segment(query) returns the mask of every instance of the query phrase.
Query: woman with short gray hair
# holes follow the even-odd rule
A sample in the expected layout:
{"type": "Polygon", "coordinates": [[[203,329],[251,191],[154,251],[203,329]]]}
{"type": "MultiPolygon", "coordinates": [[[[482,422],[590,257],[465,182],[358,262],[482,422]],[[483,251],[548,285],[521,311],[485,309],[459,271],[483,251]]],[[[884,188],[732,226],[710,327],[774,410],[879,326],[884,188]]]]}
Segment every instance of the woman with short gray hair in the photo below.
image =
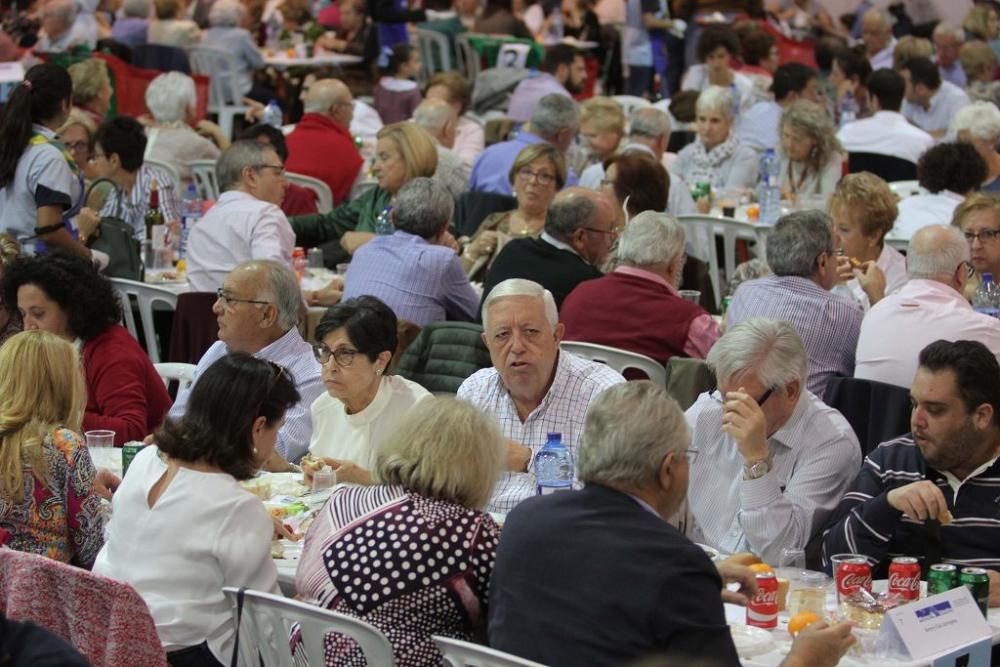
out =
{"type": "MultiPolygon", "coordinates": [[[[246,10],[238,0],[216,0],[209,14],[209,21],[212,27],[202,33],[200,46],[228,52],[236,60],[235,84],[237,95],[248,95],[253,87],[252,71],[264,67],[264,59],[247,29],[241,27],[246,10]]],[[[241,100],[226,100],[232,103],[237,103],[241,100]]]]}
{"type": "Polygon", "coordinates": [[[1000,152],[996,149],[1000,142],[1000,111],[992,102],[978,101],[963,108],[956,114],[952,123],[952,131],[956,132],[959,141],[971,144],[985,161],[987,168],[986,180],[981,187],[981,191],[1000,194],[1000,152]]]}
{"type": "Polygon", "coordinates": [[[198,121],[194,130],[189,124],[195,119],[196,92],[193,79],[188,75],[178,72],[169,72],[157,76],[148,86],[145,93],[145,102],[155,121],[146,127],[147,139],[146,158],[173,165],[185,184],[191,182],[191,169],[189,163],[196,160],[217,160],[224,149],[229,147],[230,142],[217,125],[207,120],[198,121]]]}
{"type": "MultiPolygon", "coordinates": [[[[674,170],[693,186],[705,183],[717,190],[750,188],[757,183],[757,154],[750,146],[740,143],[737,133],[733,131],[734,120],[733,96],[727,89],[711,85],[700,93],[696,107],[696,125],[697,139],[680,151],[674,170]]],[[[707,213],[710,207],[710,198],[702,197],[697,202],[700,211],[707,213]]]]}

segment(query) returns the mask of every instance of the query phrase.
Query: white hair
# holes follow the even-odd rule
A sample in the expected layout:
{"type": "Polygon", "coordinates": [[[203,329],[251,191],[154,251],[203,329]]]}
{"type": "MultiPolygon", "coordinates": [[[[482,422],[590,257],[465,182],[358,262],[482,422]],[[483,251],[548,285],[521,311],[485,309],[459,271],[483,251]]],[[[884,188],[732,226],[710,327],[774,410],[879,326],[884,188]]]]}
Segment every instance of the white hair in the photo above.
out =
{"type": "Polygon", "coordinates": [[[452,107],[447,103],[442,100],[434,99],[423,100],[414,111],[412,121],[432,133],[440,130],[445,127],[454,114],[452,107]]]}
{"type": "Polygon", "coordinates": [[[932,37],[935,38],[947,35],[953,37],[957,43],[962,44],[965,39],[965,33],[962,28],[954,24],[946,22],[941,22],[934,28],[932,37]]]}
{"type": "Polygon", "coordinates": [[[669,137],[672,131],[670,116],[665,112],[654,107],[646,107],[635,110],[629,120],[629,137],[645,137],[656,140],[663,135],[669,137]]]}
{"type": "Polygon", "coordinates": [[[500,282],[492,289],[484,301],[482,308],[482,317],[484,330],[489,331],[488,318],[489,310],[494,303],[504,298],[519,297],[528,297],[539,298],[543,300],[546,318],[552,328],[556,328],[558,324],[558,311],[552,293],[536,282],[524,279],[514,278],[500,282]]]}
{"type": "Polygon", "coordinates": [[[706,360],[708,366],[714,370],[719,383],[724,384],[747,373],[757,378],[766,388],[780,388],[795,380],[805,383],[808,370],[808,361],[802,341],[789,322],[765,318],[749,318],[728,329],[710,350],[706,360]]]}
{"type": "Polygon", "coordinates": [[[959,264],[970,260],[970,248],[961,229],[955,226],[929,225],[918,230],[909,241],[906,261],[907,267],[907,274],[910,279],[930,279],[949,276],[954,273],[959,264]]]}
{"type": "Polygon", "coordinates": [[[237,0],[216,0],[212,6],[209,13],[209,22],[212,27],[238,27],[241,23],[245,14],[244,6],[237,0]]]}
{"type": "Polygon", "coordinates": [[[972,139],[979,141],[987,141],[995,144],[1000,142],[1000,110],[992,103],[984,101],[977,101],[961,109],[955,116],[952,123],[952,130],[956,133],[964,131],[968,131],[972,139]]]}
{"type": "Polygon", "coordinates": [[[657,264],[668,264],[683,253],[685,248],[685,235],[683,227],[670,214],[652,211],[644,211],[630,221],[620,239],[618,246],[618,257],[621,262],[634,266],[645,266],[657,264]]]}
{"type": "Polygon", "coordinates": [[[122,6],[122,10],[125,17],[144,18],[149,18],[152,12],[152,0],[124,0],[122,6]]]}
{"type": "Polygon", "coordinates": [[[233,270],[251,271],[258,275],[259,283],[259,291],[256,298],[268,301],[277,308],[278,324],[285,332],[297,327],[303,302],[297,276],[287,264],[272,260],[255,259],[243,262],[237,265],[233,270]]]}
{"type": "Polygon", "coordinates": [[[700,114],[715,111],[723,112],[727,118],[733,118],[734,99],[730,89],[719,86],[712,85],[705,89],[699,94],[696,105],[696,113],[700,114]]]}
{"type": "Polygon", "coordinates": [[[157,76],[148,86],[145,93],[145,104],[157,122],[168,123],[181,122],[186,119],[188,110],[194,108],[196,104],[196,91],[193,79],[187,75],[179,72],[169,72],[157,76]]]}

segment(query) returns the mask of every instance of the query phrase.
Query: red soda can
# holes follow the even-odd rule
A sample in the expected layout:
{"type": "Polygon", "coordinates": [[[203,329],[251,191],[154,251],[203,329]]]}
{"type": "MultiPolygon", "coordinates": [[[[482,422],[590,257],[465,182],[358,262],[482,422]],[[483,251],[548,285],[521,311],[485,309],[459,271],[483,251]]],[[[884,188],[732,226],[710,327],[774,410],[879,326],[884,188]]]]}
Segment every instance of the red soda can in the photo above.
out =
{"type": "Polygon", "coordinates": [[[872,569],[865,558],[851,558],[840,562],[836,572],[836,583],[839,602],[858,589],[863,588],[870,592],[872,588],[872,569]]]}
{"type": "Polygon", "coordinates": [[[778,582],[774,572],[756,573],[757,594],[748,603],[746,614],[746,625],[753,626],[769,630],[777,627],[778,606],[778,582]]]}
{"type": "Polygon", "coordinates": [[[912,557],[897,557],[892,559],[888,574],[888,592],[897,594],[902,598],[908,601],[917,600],[920,596],[921,569],[917,559],[912,557]]]}

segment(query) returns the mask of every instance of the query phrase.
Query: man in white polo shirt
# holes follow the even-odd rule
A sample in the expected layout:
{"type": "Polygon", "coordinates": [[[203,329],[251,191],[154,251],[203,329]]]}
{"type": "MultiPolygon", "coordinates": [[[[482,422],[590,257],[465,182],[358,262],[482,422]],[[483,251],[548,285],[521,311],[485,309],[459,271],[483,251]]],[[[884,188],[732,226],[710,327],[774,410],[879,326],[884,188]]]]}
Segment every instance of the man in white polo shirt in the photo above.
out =
{"type": "Polygon", "coordinates": [[[963,108],[970,104],[970,99],[963,89],[947,81],[943,81],[937,66],[927,57],[915,57],[905,62],[899,70],[906,83],[905,102],[903,112],[907,119],[936,138],[944,137],[954,116],[963,108]]]}
{"type": "Polygon", "coordinates": [[[873,71],[884,68],[892,68],[892,55],[897,42],[892,33],[892,25],[889,17],[884,10],[872,8],[863,15],[862,22],[862,36],[866,54],[873,71]]]}

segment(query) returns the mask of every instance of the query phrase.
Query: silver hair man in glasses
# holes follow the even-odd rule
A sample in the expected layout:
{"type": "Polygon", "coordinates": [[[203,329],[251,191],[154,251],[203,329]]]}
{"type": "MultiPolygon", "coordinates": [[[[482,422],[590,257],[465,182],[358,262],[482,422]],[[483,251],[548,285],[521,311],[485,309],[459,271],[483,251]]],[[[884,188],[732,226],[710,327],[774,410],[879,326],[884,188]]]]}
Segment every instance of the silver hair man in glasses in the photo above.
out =
{"type": "MultiPolygon", "coordinates": [[[[297,328],[302,301],[296,276],[286,264],[268,260],[252,260],[238,265],[226,275],[213,308],[219,327],[219,338],[200,359],[195,372],[195,383],[203,371],[228,352],[246,352],[280,365],[289,373],[301,397],[301,401],[286,412],[285,422],[279,431],[275,455],[265,464],[268,469],[279,471],[290,469],[286,461],[297,462],[307,450],[313,430],[309,406],[324,390],[320,367],[309,344],[303,340],[297,328]]],[[[180,391],[168,416],[175,418],[183,416],[190,393],[189,389],[180,391]]]]}
{"type": "Polygon", "coordinates": [[[691,466],[688,499],[695,526],[688,531],[693,541],[705,543],[727,553],[751,551],[766,561],[778,565],[783,549],[805,550],[812,538],[818,534],[860,468],[862,450],[846,418],[805,389],[808,363],[802,341],[788,322],[752,317],[729,329],[710,351],[706,360],[718,378],[718,390],[702,394],[686,413],[697,457],[691,466]]]}
{"type": "Polygon", "coordinates": [[[242,140],[233,143],[220,157],[216,167],[216,176],[222,195],[205,216],[191,229],[187,249],[187,274],[193,291],[210,292],[217,290],[229,272],[240,263],[253,259],[272,259],[290,266],[295,243],[295,234],[280,207],[288,184],[282,160],[271,146],[253,140],[242,140]]]}

